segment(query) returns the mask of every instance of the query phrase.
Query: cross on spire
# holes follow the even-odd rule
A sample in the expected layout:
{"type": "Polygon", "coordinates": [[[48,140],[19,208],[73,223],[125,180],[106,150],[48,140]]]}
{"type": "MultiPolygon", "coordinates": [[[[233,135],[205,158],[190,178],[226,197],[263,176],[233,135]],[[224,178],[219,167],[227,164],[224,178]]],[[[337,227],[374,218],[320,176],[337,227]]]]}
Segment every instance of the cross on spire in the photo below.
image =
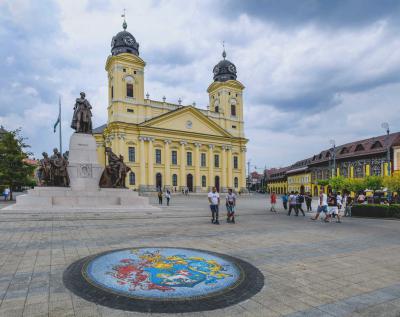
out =
{"type": "Polygon", "coordinates": [[[127,27],[126,18],[126,10],[124,7],[123,12],[124,13],[120,16],[124,18],[123,23],[123,28],[125,31],[127,27]]]}
{"type": "Polygon", "coordinates": [[[225,61],[226,56],[225,45],[225,41],[222,42],[223,50],[222,56],[225,61]]]}

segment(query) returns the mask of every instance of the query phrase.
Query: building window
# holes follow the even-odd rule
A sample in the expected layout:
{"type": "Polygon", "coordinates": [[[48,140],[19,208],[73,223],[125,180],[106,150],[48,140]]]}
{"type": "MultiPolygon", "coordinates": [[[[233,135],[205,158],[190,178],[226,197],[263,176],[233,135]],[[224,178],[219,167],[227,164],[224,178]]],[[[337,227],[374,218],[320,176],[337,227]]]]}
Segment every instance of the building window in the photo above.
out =
{"type": "Polygon", "coordinates": [[[126,68],[123,68],[123,72],[126,72],[126,68]]]}
{"type": "Polygon", "coordinates": [[[155,150],[156,160],[156,164],[161,164],[161,149],[157,149],[155,150]]]}
{"type": "Polygon", "coordinates": [[[202,186],[203,188],[207,186],[206,181],[206,176],[203,175],[202,178],[202,186]]]}
{"type": "Polygon", "coordinates": [[[236,129],[238,127],[236,125],[232,125],[232,129],[236,129]]]}
{"type": "Polygon", "coordinates": [[[215,106],[215,112],[218,113],[219,111],[219,106],[215,106]]]}
{"type": "Polygon", "coordinates": [[[237,188],[238,188],[238,179],[236,176],[234,179],[234,187],[237,188]]]}
{"type": "Polygon", "coordinates": [[[126,96],[132,98],[133,98],[133,84],[129,83],[127,83],[126,86],[126,96]]]}
{"type": "Polygon", "coordinates": [[[178,185],[177,180],[177,174],[173,174],[172,177],[172,184],[173,186],[177,186],[178,185]]]}
{"type": "Polygon", "coordinates": [[[201,167],[206,167],[206,153],[201,153],[201,167]]]}
{"type": "Polygon", "coordinates": [[[172,151],[172,163],[173,165],[177,165],[177,151],[172,151]]]}
{"type": "Polygon", "coordinates": [[[127,112],[132,113],[135,111],[133,109],[129,109],[128,107],[127,112]]]}
{"type": "Polygon", "coordinates": [[[192,154],[191,152],[187,152],[187,166],[192,166],[192,154]]]}
{"type": "Polygon", "coordinates": [[[236,116],[236,105],[232,104],[231,107],[231,116],[236,116]]]}
{"type": "Polygon", "coordinates": [[[129,147],[128,150],[128,156],[129,162],[135,162],[135,147],[129,147]]]}
{"type": "Polygon", "coordinates": [[[112,100],[114,96],[114,90],[112,85],[111,87],[111,96],[112,100]]]}
{"type": "Polygon", "coordinates": [[[131,185],[135,185],[135,173],[133,172],[132,171],[129,175],[129,184],[131,185]]]}
{"type": "Polygon", "coordinates": [[[238,158],[239,157],[235,156],[233,158],[233,163],[234,169],[237,169],[238,167],[238,158]]]}
{"type": "Polygon", "coordinates": [[[214,155],[214,167],[219,167],[219,155],[215,154],[217,155],[214,155]]]}

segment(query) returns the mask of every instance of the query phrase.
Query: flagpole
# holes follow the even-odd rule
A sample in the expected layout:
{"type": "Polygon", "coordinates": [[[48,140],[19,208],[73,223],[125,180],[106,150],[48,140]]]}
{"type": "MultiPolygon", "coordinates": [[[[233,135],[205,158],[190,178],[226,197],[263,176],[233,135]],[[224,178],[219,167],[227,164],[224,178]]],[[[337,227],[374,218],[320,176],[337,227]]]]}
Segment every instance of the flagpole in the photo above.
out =
{"type": "Polygon", "coordinates": [[[62,150],[62,128],[61,111],[61,96],[59,96],[59,121],[60,119],[59,126],[59,139],[60,147],[60,151],[61,155],[63,153],[62,150]]]}

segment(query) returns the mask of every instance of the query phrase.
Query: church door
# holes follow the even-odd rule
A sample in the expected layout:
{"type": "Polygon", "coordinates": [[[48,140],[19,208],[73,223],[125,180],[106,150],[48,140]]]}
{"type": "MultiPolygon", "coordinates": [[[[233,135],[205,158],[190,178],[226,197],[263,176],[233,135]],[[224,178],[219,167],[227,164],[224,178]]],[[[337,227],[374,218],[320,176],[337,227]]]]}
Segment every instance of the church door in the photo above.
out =
{"type": "Polygon", "coordinates": [[[220,192],[220,180],[219,176],[215,176],[215,186],[217,190],[217,192],[220,192]]]}
{"type": "Polygon", "coordinates": [[[157,190],[161,190],[162,188],[162,177],[161,173],[157,173],[156,176],[156,186],[157,190]]]}
{"type": "Polygon", "coordinates": [[[187,177],[187,186],[190,192],[194,191],[193,190],[193,176],[192,174],[188,174],[187,177]]]}

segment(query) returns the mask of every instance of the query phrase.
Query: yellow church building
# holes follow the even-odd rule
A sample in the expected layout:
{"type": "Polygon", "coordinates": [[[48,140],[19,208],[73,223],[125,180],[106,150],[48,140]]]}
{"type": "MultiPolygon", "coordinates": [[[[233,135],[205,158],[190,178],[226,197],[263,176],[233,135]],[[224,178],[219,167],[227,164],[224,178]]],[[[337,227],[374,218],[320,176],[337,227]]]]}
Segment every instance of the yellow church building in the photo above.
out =
{"type": "Polygon", "coordinates": [[[113,37],[111,54],[107,59],[105,67],[108,75],[108,123],[93,130],[97,145],[99,160],[102,165],[107,165],[105,151],[108,146],[115,154],[123,156],[125,162],[131,169],[126,181],[128,187],[142,192],[168,188],[174,190],[186,188],[194,192],[207,192],[215,185],[222,193],[231,188],[236,191],[246,191],[246,144],[248,140],[244,137],[243,94],[244,87],[237,79],[236,65],[226,59],[226,51],[222,52],[223,58],[213,69],[213,82],[208,86],[209,102],[208,110],[196,108],[195,104],[184,106],[179,99],[178,104],[166,102],[164,97],[162,101],[150,100],[148,94],[144,95],[144,71],[146,63],[139,55],[139,46],[132,34],[126,31],[127,25],[124,20],[123,30],[113,37]]]}

